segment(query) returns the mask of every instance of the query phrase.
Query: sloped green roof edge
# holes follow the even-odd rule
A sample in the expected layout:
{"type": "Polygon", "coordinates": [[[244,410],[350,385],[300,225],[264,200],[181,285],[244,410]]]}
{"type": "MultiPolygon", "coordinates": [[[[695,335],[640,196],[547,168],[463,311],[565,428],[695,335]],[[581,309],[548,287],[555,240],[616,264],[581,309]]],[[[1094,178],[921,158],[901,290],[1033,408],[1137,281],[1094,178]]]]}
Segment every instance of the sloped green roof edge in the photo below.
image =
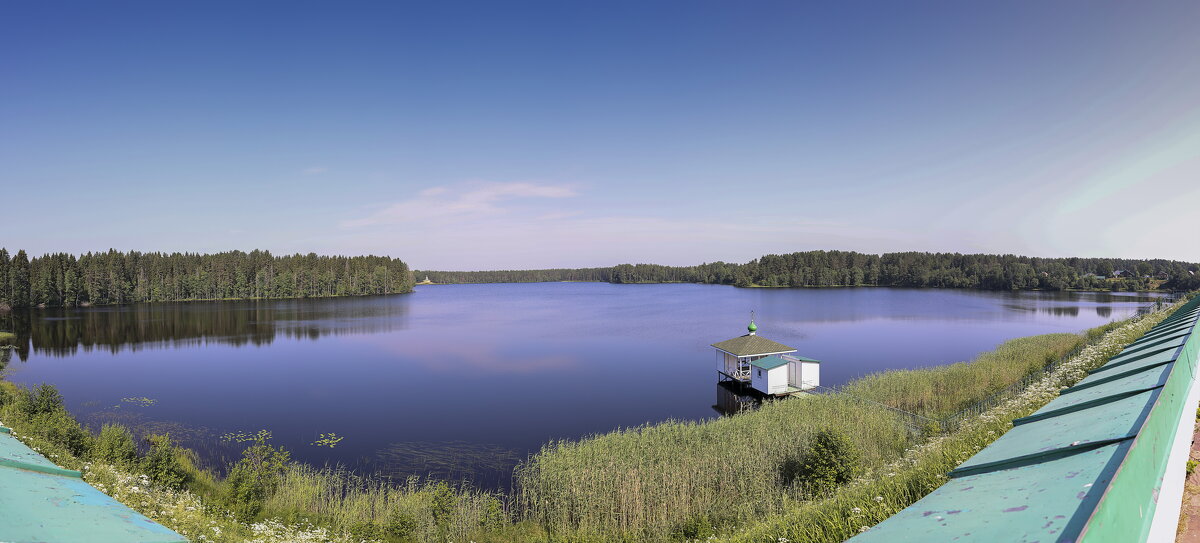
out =
{"type": "Polygon", "coordinates": [[[78,472],[59,468],[6,432],[0,432],[0,541],[8,543],[186,543],[187,539],[111,498],[79,478],[78,472]]]}
{"type": "Polygon", "coordinates": [[[756,367],[767,370],[773,369],[784,365],[788,363],[788,361],[779,356],[769,356],[750,362],[750,365],[756,367]]]}

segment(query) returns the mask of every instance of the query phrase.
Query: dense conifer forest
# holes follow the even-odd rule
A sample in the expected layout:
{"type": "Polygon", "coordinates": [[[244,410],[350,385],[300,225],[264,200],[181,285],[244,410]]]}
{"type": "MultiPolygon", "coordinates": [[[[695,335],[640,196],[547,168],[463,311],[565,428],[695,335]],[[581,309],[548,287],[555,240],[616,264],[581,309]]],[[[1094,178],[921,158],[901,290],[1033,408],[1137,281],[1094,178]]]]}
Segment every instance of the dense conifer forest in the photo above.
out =
{"type": "MultiPolygon", "coordinates": [[[[761,257],[744,264],[717,262],[691,266],[631,264],[595,268],[479,271],[416,271],[416,277],[438,283],[473,283],[579,281],[622,283],[689,282],[740,286],[797,287],[871,286],[957,288],[996,290],[1026,289],[1147,290],[1192,290],[1200,288],[1200,265],[1180,261],[1091,258],[1040,258],[1004,255],[908,252],[877,255],[842,251],[811,251],[761,257]]],[[[414,275],[402,260],[387,257],[365,256],[272,255],[269,251],[232,251],[213,254],[120,252],[115,250],[79,255],[56,253],[30,259],[23,249],[13,255],[0,247],[0,308],[80,306],[162,301],[273,298],[299,298],[400,293],[412,291],[414,275]]]]}
{"type": "Polygon", "coordinates": [[[820,287],[856,286],[928,287],[998,290],[1026,289],[1143,290],[1191,290],[1200,288],[1199,265],[1180,261],[1095,258],[1040,258],[1005,255],[911,252],[876,255],[842,251],[810,251],[779,255],[767,255],[745,264],[719,262],[680,267],[645,264],[626,264],[603,268],[453,272],[420,270],[416,275],[436,283],[470,283],[559,281],[595,281],[616,283],[681,282],[724,284],[739,286],[820,287]]]}
{"type": "Polygon", "coordinates": [[[400,293],[412,291],[412,278],[408,266],[400,259],[372,256],[355,257],[306,255],[276,256],[267,251],[233,251],[214,254],[120,252],[113,250],[76,256],[64,253],[49,254],[30,259],[22,249],[11,256],[6,249],[0,248],[0,308],[76,306],[207,299],[294,298],[400,293]]]}

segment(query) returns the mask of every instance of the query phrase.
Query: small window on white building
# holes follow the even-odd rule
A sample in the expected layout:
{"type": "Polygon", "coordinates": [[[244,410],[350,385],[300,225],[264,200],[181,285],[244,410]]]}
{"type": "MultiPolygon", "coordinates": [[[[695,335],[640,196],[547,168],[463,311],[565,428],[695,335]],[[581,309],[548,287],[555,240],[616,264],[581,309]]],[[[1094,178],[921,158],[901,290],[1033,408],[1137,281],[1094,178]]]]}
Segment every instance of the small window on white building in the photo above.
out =
{"type": "Polygon", "coordinates": [[[757,370],[757,375],[761,377],[762,375],[762,370],[760,369],[757,370]]]}

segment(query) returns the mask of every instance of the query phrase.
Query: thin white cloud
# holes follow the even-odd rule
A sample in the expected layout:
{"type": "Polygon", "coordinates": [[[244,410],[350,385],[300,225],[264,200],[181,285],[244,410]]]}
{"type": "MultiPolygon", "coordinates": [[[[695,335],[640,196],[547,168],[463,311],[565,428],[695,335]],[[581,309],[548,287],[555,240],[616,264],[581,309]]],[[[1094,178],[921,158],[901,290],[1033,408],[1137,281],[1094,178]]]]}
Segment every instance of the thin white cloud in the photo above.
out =
{"type": "Polygon", "coordinates": [[[840,249],[876,251],[898,245],[912,248],[914,240],[905,233],[846,220],[833,220],[809,215],[750,213],[740,217],[667,206],[659,213],[619,214],[607,211],[569,187],[551,184],[513,183],[488,183],[435,187],[422,190],[409,199],[384,206],[364,217],[342,221],[342,230],[305,241],[306,246],[330,246],[342,251],[398,255],[417,269],[495,269],[610,265],[623,262],[652,262],[666,264],[695,264],[707,260],[745,261],[765,254],[815,249],[840,249]]]}
{"type": "Polygon", "coordinates": [[[353,228],[453,218],[457,220],[474,219],[503,214],[510,210],[509,205],[521,200],[536,199],[557,199],[575,196],[576,192],[569,187],[561,185],[542,185],[524,182],[509,183],[486,183],[452,187],[433,187],[420,191],[416,197],[391,204],[366,217],[341,222],[342,228],[353,228]]]}

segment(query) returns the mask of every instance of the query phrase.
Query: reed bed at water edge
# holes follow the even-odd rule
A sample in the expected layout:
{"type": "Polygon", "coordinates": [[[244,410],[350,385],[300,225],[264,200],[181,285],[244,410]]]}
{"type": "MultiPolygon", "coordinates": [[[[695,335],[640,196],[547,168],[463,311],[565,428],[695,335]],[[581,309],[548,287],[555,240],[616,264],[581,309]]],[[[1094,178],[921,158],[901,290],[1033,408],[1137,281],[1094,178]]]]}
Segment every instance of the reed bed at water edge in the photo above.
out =
{"type": "Polygon", "coordinates": [[[472,488],[467,485],[453,485],[410,477],[399,483],[381,477],[364,477],[342,469],[319,469],[303,464],[290,464],[285,471],[277,489],[265,504],[263,515],[293,522],[319,519],[320,523],[341,532],[368,539],[416,541],[468,541],[482,536],[482,532],[499,529],[510,523],[500,495],[472,488]]]}
{"type": "Polygon", "coordinates": [[[526,518],[539,522],[554,540],[651,540],[708,529],[709,524],[727,524],[777,510],[796,500],[796,492],[783,483],[782,465],[800,455],[815,432],[832,427],[845,434],[859,451],[865,466],[878,466],[899,454],[909,443],[910,435],[901,417],[885,409],[867,407],[842,397],[810,397],[767,403],[759,410],[707,422],[672,421],[613,432],[580,441],[558,441],[550,443],[517,470],[518,503],[526,518]]]}
{"type": "MultiPolygon", "coordinates": [[[[904,370],[891,370],[867,375],[844,386],[839,390],[853,396],[879,402],[894,408],[931,418],[946,417],[1005,388],[1082,346],[1089,338],[1075,334],[1059,333],[1020,338],[1004,342],[993,350],[980,355],[972,361],[932,367],[904,370]]],[[[1092,332],[1092,340],[1102,334],[1102,330],[1099,334],[1092,332]]]]}

